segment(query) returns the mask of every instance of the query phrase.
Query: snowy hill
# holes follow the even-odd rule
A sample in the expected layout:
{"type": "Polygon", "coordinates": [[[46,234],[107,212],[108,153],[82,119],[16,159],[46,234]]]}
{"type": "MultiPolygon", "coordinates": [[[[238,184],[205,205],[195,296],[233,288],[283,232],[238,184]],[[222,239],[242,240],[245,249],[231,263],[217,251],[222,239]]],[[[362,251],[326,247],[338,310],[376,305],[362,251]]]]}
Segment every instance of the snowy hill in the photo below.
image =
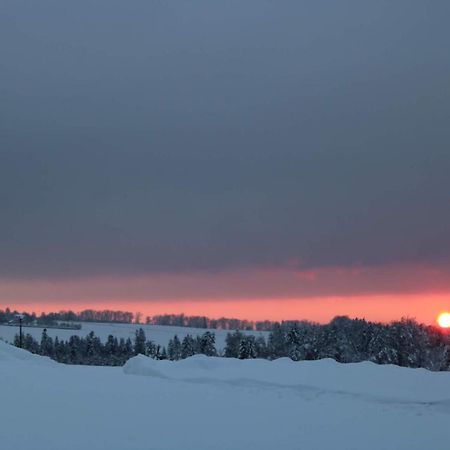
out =
{"type": "MultiPolygon", "coordinates": [[[[81,330],[70,330],[47,328],[48,335],[53,338],[57,336],[60,339],[66,340],[73,335],[86,336],[91,330],[105,342],[109,334],[119,338],[134,338],[136,330],[140,327],[144,329],[147,338],[160,345],[167,346],[170,339],[177,335],[181,340],[188,334],[195,336],[203,334],[207,329],[170,326],[109,323],[83,322],[81,330]]],[[[0,325],[0,338],[9,342],[13,342],[15,333],[18,333],[18,327],[13,327],[4,325],[0,325]]],[[[215,332],[216,340],[216,347],[219,350],[225,347],[225,340],[228,330],[216,330],[212,329],[208,331],[215,332]]],[[[36,339],[40,339],[44,327],[23,327],[23,334],[29,333],[36,339]]],[[[269,332],[245,331],[243,333],[267,336],[269,332]]]]}
{"type": "Polygon", "coordinates": [[[1,447],[10,450],[85,450],[179,450],[263,450],[332,449],[352,450],[447,449],[450,441],[450,373],[439,373],[366,363],[341,365],[330,360],[307,362],[247,360],[243,361],[197,356],[178,362],[156,361],[140,356],[131,359],[123,368],[76,366],[58,364],[0,342],[0,425],[1,447]]]}

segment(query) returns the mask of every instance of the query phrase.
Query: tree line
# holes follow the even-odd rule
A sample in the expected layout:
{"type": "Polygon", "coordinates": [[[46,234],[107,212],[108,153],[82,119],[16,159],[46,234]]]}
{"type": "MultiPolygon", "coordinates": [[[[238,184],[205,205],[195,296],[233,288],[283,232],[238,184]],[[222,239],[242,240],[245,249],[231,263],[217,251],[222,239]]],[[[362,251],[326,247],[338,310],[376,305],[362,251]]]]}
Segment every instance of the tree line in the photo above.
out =
{"type": "MultiPolygon", "coordinates": [[[[77,322],[92,322],[115,323],[132,323],[137,316],[131,312],[116,310],[99,310],[87,309],[77,313],[70,310],[66,311],[44,313],[39,314],[26,312],[19,313],[23,316],[22,322],[26,325],[33,325],[54,326],[58,325],[62,322],[66,323],[77,322]]],[[[7,308],[4,310],[0,310],[0,323],[14,323],[18,322],[18,311],[7,308]]]]}
{"type": "MultiPolygon", "coordinates": [[[[74,335],[67,340],[61,340],[57,337],[51,338],[45,328],[39,341],[28,333],[22,338],[22,347],[32,353],[50,357],[60,363],[84,365],[113,366],[121,366],[130,358],[139,354],[160,360],[169,359],[174,360],[183,359],[196,354],[203,354],[209,356],[218,356],[215,344],[215,334],[208,331],[199,336],[194,337],[188,334],[181,342],[176,335],[171,339],[167,348],[147,339],[143,329],[139,328],[135,333],[134,338],[118,338],[112,335],[108,336],[105,343],[92,331],[85,337],[74,335]]],[[[20,336],[16,334],[14,340],[14,345],[20,348],[20,336]]]]}
{"type": "Polygon", "coordinates": [[[239,330],[248,330],[269,331],[275,323],[270,321],[256,321],[258,322],[243,319],[229,318],[224,317],[216,319],[212,319],[205,316],[187,316],[183,314],[165,314],[161,315],[150,316],[146,317],[146,324],[161,325],[208,329],[239,330]]]}
{"type": "MultiPolygon", "coordinates": [[[[143,317],[141,313],[133,313],[128,311],[114,310],[101,310],[87,309],[79,312],[68,310],[63,311],[37,314],[36,313],[22,312],[24,325],[33,325],[56,326],[62,323],[83,322],[124,323],[135,323],[139,324],[143,321],[143,317]]],[[[270,331],[277,322],[271,321],[252,321],[243,319],[229,318],[224,317],[216,319],[212,319],[205,316],[187,316],[183,314],[164,314],[162,315],[148,316],[144,319],[146,324],[197,328],[206,329],[245,330],[270,331]]],[[[19,312],[6,307],[6,310],[0,310],[0,323],[16,323],[19,312]]]]}
{"type": "MultiPolygon", "coordinates": [[[[247,334],[239,330],[227,334],[225,349],[218,351],[215,342],[215,333],[208,331],[198,336],[187,335],[181,340],[175,334],[166,347],[155,344],[152,340],[148,340],[142,327],[136,330],[134,339],[118,339],[111,334],[104,343],[92,332],[85,337],[73,336],[66,341],[50,338],[45,329],[39,342],[28,333],[23,340],[23,347],[31,352],[50,357],[60,362],[70,364],[113,365],[123,365],[130,357],[141,354],[157,359],[179,360],[198,354],[245,359],[260,358],[272,360],[283,357],[288,357],[295,361],[331,358],[342,363],[370,361],[380,364],[393,364],[405,367],[424,368],[435,371],[450,371],[450,334],[431,326],[422,325],[411,319],[405,319],[387,324],[375,323],[364,320],[345,317],[337,317],[328,324],[322,325],[305,321],[277,323],[266,339],[262,336],[247,334]]],[[[19,346],[19,338],[16,334],[14,344],[19,346]]]]}
{"type": "Polygon", "coordinates": [[[406,318],[386,324],[370,322],[362,319],[351,319],[345,316],[341,316],[333,319],[329,324],[321,325],[308,322],[287,322],[276,325],[269,336],[267,347],[268,353],[260,356],[272,359],[283,357],[288,357],[295,361],[331,358],[342,363],[370,361],[380,364],[394,364],[399,366],[415,368],[420,367],[436,371],[445,371],[450,370],[450,334],[434,326],[428,326],[406,318]]]}

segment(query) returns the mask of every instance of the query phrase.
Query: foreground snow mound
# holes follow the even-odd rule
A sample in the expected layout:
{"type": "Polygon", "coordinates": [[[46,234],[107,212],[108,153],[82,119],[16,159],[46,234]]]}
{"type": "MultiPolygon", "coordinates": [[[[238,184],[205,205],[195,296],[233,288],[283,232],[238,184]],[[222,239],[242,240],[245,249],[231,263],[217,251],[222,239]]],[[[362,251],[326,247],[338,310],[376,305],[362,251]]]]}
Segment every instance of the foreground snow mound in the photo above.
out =
{"type": "Polygon", "coordinates": [[[282,358],[274,361],[260,360],[241,360],[230,358],[216,358],[198,355],[179,361],[158,361],[139,354],[124,365],[124,372],[128,374],[183,381],[204,383],[221,382],[243,386],[274,386],[348,395],[362,395],[373,400],[428,403],[429,402],[450,402],[450,372],[431,372],[424,369],[412,369],[389,365],[382,366],[369,362],[342,364],[330,359],[295,362],[287,358],[282,358]]]}
{"type": "Polygon", "coordinates": [[[342,365],[330,360],[297,363],[283,358],[273,362],[261,360],[241,360],[196,356],[179,362],[157,361],[141,356],[131,359],[124,368],[68,365],[55,363],[4,344],[0,344],[0,448],[7,450],[146,450],[252,450],[327,450],[331,449],[348,450],[448,450],[450,439],[450,373],[438,373],[365,363],[342,365]]]}
{"type": "Polygon", "coordinates": [[[33,354],[27,351],[6,343],[0,340],[0,363],[7,362],[23,362],[41,365],[56,365],[57,363],[49,358],[33,354]]]}

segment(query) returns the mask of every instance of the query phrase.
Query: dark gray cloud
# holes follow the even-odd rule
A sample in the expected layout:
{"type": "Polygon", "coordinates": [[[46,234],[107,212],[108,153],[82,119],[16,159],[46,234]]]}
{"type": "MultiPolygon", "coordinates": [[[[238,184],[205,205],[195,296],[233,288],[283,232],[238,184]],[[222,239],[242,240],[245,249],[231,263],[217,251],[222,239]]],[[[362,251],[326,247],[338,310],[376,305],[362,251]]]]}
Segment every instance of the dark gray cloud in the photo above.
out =
{"type": "Polygon", "coordinates": [[[242,1],[135,1],[22,2],[2,1],[0,16],[0,277],[41,277],[236,269],[242,267],[314,267],[424,263],[437,264],[450,261],[450,89],[449,27],[450,5],[447,1],[378,1],[324,2],[248,0],[242,1]]]}

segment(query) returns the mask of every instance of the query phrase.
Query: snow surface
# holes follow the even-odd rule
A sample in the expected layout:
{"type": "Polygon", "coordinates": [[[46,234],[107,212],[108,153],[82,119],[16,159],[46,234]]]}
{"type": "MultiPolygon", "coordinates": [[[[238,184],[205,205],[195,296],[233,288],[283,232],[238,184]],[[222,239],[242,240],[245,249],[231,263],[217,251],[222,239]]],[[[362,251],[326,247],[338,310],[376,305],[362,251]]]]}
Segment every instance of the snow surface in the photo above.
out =
{"type": "MultiPolygon", "coordinates": [[[[200,335],[207,331],[215,332],[216,340],[216,347],[219,351],[225,347],[225,340],[228,330],[203,329],[183,327],[154,325],[122,324],[109,323],[81,322],[82,330],[70,330],[50,328],[47,329],[48,335],[53,338],[57,336],[60,339],[67,340],[73,335],[85,336],[92,331],[104,342],[110,334],[118,338],[134,338],[136,330],[141,327],[144,329],[147,339],[151,340],[160,345],[167,346],[169,341],[176,334],[181,340],[188,334],[195,336],[200,335]]],[[[13,342],[15,334],[18,334],[18,327],[12,326],[0,325],[0,338],[9,342],[13,342]]],[[[43,327],[23,327],[23,334],[29,333],[36,339],[40,340],[42,333],[43,327]]],[[[242,331],[244,333],[267,337],[269,332],[247,331],[242,331]]]]}
{"type": "Polygon", "coordinates": [[[329,360],[310,362],[239,360],[196,356],[180,362],[154,361],[143,356],[134,357],[123,368],[62,365],[0,342],[0,448],[7,450],[210,450],[336,449],[349,450],[427,449],[448,450],[450,440],[450,373],[434,373],[419,369],[409,369],[365,363],[342,365],[329,360]]]}
{"type": "Polygon", "coordinates": [[[369,362],[341,364],[331,359],[295,362],[288,358],[282,358],[275,361],[262,360],[245,360],[222,358],[211,358],[200,354],[178,362],[166,361],[159,361],[140,355],[129,360],[124,367],[125,374],[146,375],[151,377],[192,382],[221,382],[231,384],[250,384],[275,387],[334,392],[343,395],[362,396],[381,401],[430,403],[438,402],[448,404],[450,413],[450,372],[433,373],[424,369],[409,369],[391,365],[382,366],[369,362]],[[447,400],[443,399],[443,395],[447,395],[447,400]]]}

